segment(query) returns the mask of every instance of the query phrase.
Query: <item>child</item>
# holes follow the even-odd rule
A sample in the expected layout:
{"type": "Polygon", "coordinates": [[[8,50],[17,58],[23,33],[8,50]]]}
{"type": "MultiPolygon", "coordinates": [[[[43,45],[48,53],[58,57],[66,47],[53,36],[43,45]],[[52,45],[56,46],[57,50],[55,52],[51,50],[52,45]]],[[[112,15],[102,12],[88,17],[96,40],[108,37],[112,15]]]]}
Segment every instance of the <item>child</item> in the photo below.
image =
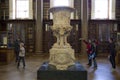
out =
{"type": "Polygon", "coordinates": [[[23,63],[23,68],[25,68],[25,52],[24,43],[22,42],[20,42],[20,47],[19,58],[17,68],[19,68],[20,64],[21,59],[23,63]]]}

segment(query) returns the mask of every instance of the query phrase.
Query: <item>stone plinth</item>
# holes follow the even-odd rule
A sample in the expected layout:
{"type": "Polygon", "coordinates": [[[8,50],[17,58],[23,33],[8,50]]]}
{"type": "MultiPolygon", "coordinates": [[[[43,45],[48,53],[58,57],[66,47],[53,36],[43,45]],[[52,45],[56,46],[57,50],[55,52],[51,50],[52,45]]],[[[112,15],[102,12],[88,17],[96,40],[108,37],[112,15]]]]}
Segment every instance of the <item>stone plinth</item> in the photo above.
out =
{"type": "Polygon", "coordinates": [[[70,66],[65,70],[58,70],[53,66],[49,65],[48,62],[43,63],[42,65],[37,72],[37,80],[87,80],[87,72],[79,62],[74,62],[76,63],[72,66],[70,66]]]}

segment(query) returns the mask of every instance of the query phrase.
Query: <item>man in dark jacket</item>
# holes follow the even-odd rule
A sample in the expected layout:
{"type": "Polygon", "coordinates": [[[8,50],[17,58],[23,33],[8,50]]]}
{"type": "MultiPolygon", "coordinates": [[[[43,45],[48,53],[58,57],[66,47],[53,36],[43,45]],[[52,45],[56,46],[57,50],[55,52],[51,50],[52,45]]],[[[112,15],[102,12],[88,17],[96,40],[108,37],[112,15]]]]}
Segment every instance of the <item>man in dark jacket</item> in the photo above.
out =
{"type": "Polygon", "coordinates": [[[109,41],[109,51],[110,55],[109,56],[110,62],[112,66],[113,69],[117,68],[116,67],[115,60],[116,52],[115,47],[115,43],[113,42],[113,38],[110,38],[109,41]]]}
{"type": "Polygon", "coordinates": [[[19,43],[21,43],[19,41],[21,40],[17,39],[16,39],[14,44],[14,48],[15,56],[16,57],[15,62],[18,62],[19,55],[20,47],[19,43]]]}
{"type": "Polygon", "coordinates": [[[96,51],[97,47],[96,49],[97,44],[96,44],[95,40],[92,41],[91,50],[92,50],[91,57],[93,61],[95,69],[97,66],[96,57],[97,53],[96,55],[97,52],[96,51]]]}

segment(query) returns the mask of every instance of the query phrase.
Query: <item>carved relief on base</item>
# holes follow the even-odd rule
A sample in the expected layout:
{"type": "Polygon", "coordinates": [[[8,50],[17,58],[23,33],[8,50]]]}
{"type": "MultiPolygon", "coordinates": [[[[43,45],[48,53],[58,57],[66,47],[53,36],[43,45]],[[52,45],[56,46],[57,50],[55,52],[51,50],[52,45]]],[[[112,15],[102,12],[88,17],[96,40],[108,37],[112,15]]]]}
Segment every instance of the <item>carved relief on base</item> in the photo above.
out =
{"type": "Polygon", "coordinates": [[[74,50],[70,48],[61,49],[59,48],[54,48],[50,49],[50,58],[49,59],[50,63],[48,64],[55,65],[57,69],[62,70],[68,69],[66,68],[69,66],[74,65],[75,58],[74,55],[74,50]]]}

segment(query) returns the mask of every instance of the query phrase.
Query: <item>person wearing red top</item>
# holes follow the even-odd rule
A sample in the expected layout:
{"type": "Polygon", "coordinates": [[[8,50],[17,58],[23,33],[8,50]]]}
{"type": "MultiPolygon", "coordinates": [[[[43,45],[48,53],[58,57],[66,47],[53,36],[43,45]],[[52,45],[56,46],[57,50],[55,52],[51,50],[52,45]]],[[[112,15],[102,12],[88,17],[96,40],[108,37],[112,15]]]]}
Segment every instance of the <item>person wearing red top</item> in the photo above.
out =
{"type": "Polygon", "coordinates": [[[87,65],[91,66],[92,65],[92,61],[89,57],[92,52],[91,47],[91,40],[88,41],[88,42],[85,40],[82,41],[86,44],[86,49],[88,57],[88,64],[87,65]]]}
{"type": "Polygon", "coordinates": [[[84,40],[82,41],[86,44],[86,48],[87,54],[90,54],[91,52],[91,41],[89,40],[88,42],[84,40]]]}

